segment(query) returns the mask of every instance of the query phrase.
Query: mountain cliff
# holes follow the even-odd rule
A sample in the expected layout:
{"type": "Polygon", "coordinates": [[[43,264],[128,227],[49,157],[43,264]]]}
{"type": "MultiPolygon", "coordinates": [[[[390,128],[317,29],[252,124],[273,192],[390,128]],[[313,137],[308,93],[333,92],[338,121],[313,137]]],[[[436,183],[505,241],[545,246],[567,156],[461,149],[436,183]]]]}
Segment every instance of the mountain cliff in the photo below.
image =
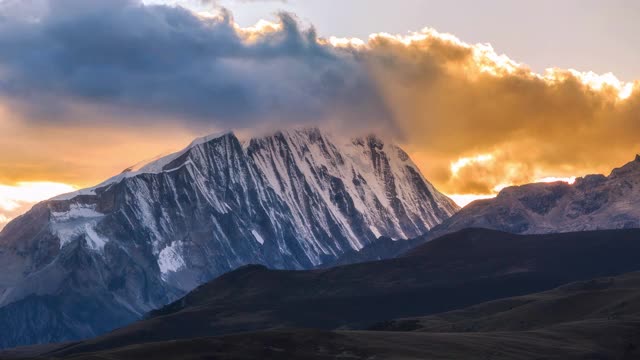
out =
{"type": "Polygon", "coordinates": [[[256,138],[242,140],[230,132],[198,139],[184,150],[137,168],[131,168],[95,187],[64,195],[36,205],[32,210],[8,224],[0,234],[0,326],[13,331],[0,339],[2,347],[53,341],[61,341],[97,335],[138,318],[144,313],[167,303],[199,285],[221,274],[247,264],[260,264],[279,269],[303,269],[315,267],[373,243],[379,238],[407,239],[424,233],[453,214],[458,208],[427,181],[402,149],[375,136],[344,140],[317,129],[298,129],[256,138]]]}

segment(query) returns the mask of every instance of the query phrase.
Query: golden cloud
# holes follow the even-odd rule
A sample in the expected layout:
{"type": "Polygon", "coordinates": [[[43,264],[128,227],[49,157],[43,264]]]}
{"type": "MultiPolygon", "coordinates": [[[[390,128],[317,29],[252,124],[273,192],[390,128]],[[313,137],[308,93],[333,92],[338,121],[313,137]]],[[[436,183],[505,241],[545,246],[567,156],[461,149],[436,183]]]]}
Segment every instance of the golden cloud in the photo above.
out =
{"type": "Polygon", "coordinates": [[[606,173],[614,167],[630,160],[640,148],[640,84],[621,81],[611,74],[600,75],[573,70],[549,69],[543,74],[536,74],[524,65],[498,54],[488,44],[468,45],[453,36],[426,29],[410,36],[373,35],[367,44],[368,62],[407,145],[427,174],[441,190],[451,194],[491,194],[504,185],[525,183],[548,177],[567,177],[595,172],[606,173]]]}

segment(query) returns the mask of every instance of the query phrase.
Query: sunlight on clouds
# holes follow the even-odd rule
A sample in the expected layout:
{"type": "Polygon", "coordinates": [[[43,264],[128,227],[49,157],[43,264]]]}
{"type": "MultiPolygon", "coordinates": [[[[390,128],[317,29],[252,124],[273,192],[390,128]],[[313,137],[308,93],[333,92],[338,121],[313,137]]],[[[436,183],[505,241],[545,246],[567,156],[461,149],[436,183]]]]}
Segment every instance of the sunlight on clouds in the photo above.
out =
{"type": "Polygon", "coordinates": [[[577,178],[578,177],[545,177],[543,178],[537,179],[533,182],[540,183],[544,183],[561,182],[565,182],[569,184],[574,184],[577,178]]]}
{"type": "Polygon", "coordinates": [[[0,230],[11,220],[15,217],[23,213],[35,204],[41,201],[46,200],[61,194],[71,192],[78,188],[67,184],[51,182],[19,182],[13,185],[0,184],[0,230]]]}
{"type": "Polygon", "coordinates": [[[482,163],[490,162],[495,160],[495,157],[491,154],[483,154],[472,157],[461,158],[451,164],[451,172],[455,177],[459,173],[462,168],[475,164],[482,163]]]}
{"type": "MultiPolygon", "coordinates": [[[[490,43],[469,44],[461,40],[453,34],[440,32],[432,28],[427,27],[419,31],[412,32],[407,35],[395,35],[383,32],[371,34],[367,41],[357,38],[346,38],[330,37],[326,39],[321,38],[317,41],[323,45],[328,45],[338,48],[352,48],[365,51],[373,49],[378,42],[390,41],[400,43],[407,47],[418,47],[431,39],[442,41],[453,47],[469,50],[472,54],[474,68],[469,75],[473,77],[473,72],[490,74],[497,77],[516,73],[535,79],[540,79],[550,83],[565,81],[569,75],[580,80],[583,84],[596,91],[615,90],[621,100],[629,98],[634,90],[634,83],[621,81],[612,72],[600,75],[590,71],[582,72],[572,69],[567,70],[559,69],[547,69],[544,74],[535,73],[526,65],[513,60],[504,54],[498,54],[490,43]]],[[[184,6],[203,19],[219,19],[228,15],[206,2],[190,0],[186,1],[146,0],[146,4],[163,4],[184,6]]],[[[257,40],[262,35],[283,30],[282,23],[261,19],[254,26],[242,27],[231,20],[236,31],[247,41],[251,42],[257,40]]]]}
{"type": "Polygon", "coordinates": [[[16,209],[26,204],[32,204],[65,193],[73,191],[77,188],[73,186],[59,183],[49,182],[19,182],[14,185],[0,185],[0,210],[11,211],[16,209]]]}
{"type": "MultiPolygon", "coordinates": [[[[387,33],[372,33],[367,41],[357,38],[347,38],[331,37],[327,39],[319,38],[318,42],[323,45],[328,45],[338,48],[352,48],[362,51],[373,50],[377,43],[387,41],[398,42],[407,47],[420,47],[430,40],[436,40],[444,42],[450,46],[468,50],[472,53],[473,66],[475,69],[464,68],[473,77],[473,72],[484,73],[498,77],[508,75],[517,74],[534,79],[539,79],[551,84],[564,81],[571,75],[594,91],[616,90],[619,99],[624,100],[630,97],[634,90],[634,83],[621,81],[612,72],[600,75],[590,71],[582,72],[572,69],[567,70],[559,69],[547,69],[544,74],[535,73],[526,65],[513,60],[505,54],[498,54],[490,43],[468,44],[452,34],[439,32],[431,28],[425,28],[418,32],[413,32],[408,35],[394,35],[387,33]]],[[[254,26],[242,27],[236,23],[233,24],[237,32],[244,37],[245,41],[254,41],[264,35],[283,30],[282,23],[263,20],[258,21],[254,26]]],[[[222,15],[218,12],[205,11],[196,13],[209,18],[216,18],[222,15]]]]}
{"type": "MultiPolygon", "coordinates": [[[[453,35],[429,28],[402,35],[375,33],[364,39],[335,37],[319,38],[313,26],[304,26],[293,14],[281,13],[272,21],[262,20],[246,28],[233,21],[233,15],[210,1],[149,0],[145,2],[185,6],[196,16],[177,8],[137,9],[127,18],[105,18],[105,24],[117,24],[129,18],[125,30],[95,41],[109,41],[122,52],[112,58],[77,57],[78,53],[101,45],[88,38],[78,39],[74,30],[34,39],[31,33],[10,44],[13,51],[2,55],[0,76],[21,88],[0,95],[0,132],[4,137],[0,145],[0,183],[17,185],[0,188],[0,222],[17,215],[18,209],[55,194],[57,190],[40,195],[17,181],[47,180],[61,184],[93,185],[140,159],[170,150],[215,127],[278,128],[294,125],[341,126],[338,130],[386,131],[410,152],[432,184],[462,205],[479,198],[491,197],[504,187],[538,181],[573,181],[572,175],[604,173],[627,160],[640,148],[639,136],[640,82],[624,82],[609,72],[602,75],[570,69],[550,68],[540,75],[486,43],[468,44],[453,35]],[[139,67],[137,57],[129,58],[131,45],[141,54],[156,52],[155,42],[165,44],[167,54],[182,54],[176,57],[149,56],[149,66],[139,67]],[[42,49],[41,57],[53,66],[34,71],[28,61],[34,48],[42,49]],[[148,41],[140,42],[137,24],[150,24],[143,33],[148,41]],[[67,69],[78,69],[78,81],[68,82],[67,69]],[[46,46],[53,38],[60,48],[53,52],[46,46]],[[69,64],[54,61],[59,58],[69,59],[69,64]]],[[[55,13],[73,24],[85,13],[55,13]]],[[[7,30],[4,40],[16,35],[7,30]]],[[[80,21],[85,27],[93,23],[80,21]]]]}
{"type": "Polygon", "coordinates": [[[491,195],[481,194],[448,194],[447,196],[453,200],[459,207],[464,207],[473,202],[477,200],[490,199],[495,197],[495,194],[491,195]]]}
{"type": "MultiPolygon", "coordinates": [[[[543,80],[551,84],[564,81],[570,76],[580,80],[583,84],[596,91],[615,90],[621,100],[629,98],[634,90],[634,83],[621,81],[612,72],[600,75],[590,71],[582,72],[572,69],[567,70],[559,69],[547,69],[544,74],[535,73],[526,65],[513,60],[505,54],[498,54],[490,43],[469,44],[463,41],[453,34],[440,32],[432,28],[426,27],[419,31],[410,33],[406,35],[395,35],[383,32],[371,34],[366,41],[358,38],[345,38],[333,37],[316,39],[320,45],[329,45],[336,48],[351,48],[363,51],[374,50],[378,42],[396,42],[408,47],[420,47],[431,40],[441,41],[452,47],[471,51],[474,69],[463,67],[470,77],[482,73],[488,74],[498,77],[517,73],[528,78],[543,80]]],[[[204,20],[230,20],[237,33],[247,42],[254,42],[267,34],[282,31],[283,23],[262,19],[252,26],[243,27],[233,21],[232,15],[226,11],[211,5],[213,3],[193,0],[181,1],[153,0],[145,0],[146,4],[162,4],[174,6],[183,6],[204,20]]]]}
{"type": "Polygon", "coordinates": [[[379,87],[404,137],[404,141],[413,153],[423,153],[419,160],[426,176],[439,189],[454,196],[472,194],[458,201],[463,204],[478,195],[492,196],[504,187],[524,184],[551,177],[549,181],[579,175],[607,172],[631,158],[640,145],[637,134],[639,124],[637,118],[639,82],[623,82],[612,74],[599,75],[593,72],[580,72],[575,70],[549,69],[543,74],[536,73],[527,66],[499,53],[489,44],[467,44],[450,34],[442,34],[432,29],[426,29],[418,33],[403,35],[378,34],[371,37],[365,47],[366,51],[377,56],[369,61],[379,87]],[[603,148],[602,143],[612,138],[617,139],[614,146],[603,148]]]}
{"type": "MultiPolygon", "coordinates": [[[[358,39],[347,39],[351,43],[364,44],[369,46],[379,40],[397,42],[407,47],[419,47],[432,40],[442,41],[452,46],[471,51],[473,61],[472,66],[476,68],[463,67],[468,76],[474,77],[474,72],[488,74],[498,77],[515,74],[532,79],[539,79],[551,84],[565,81],[571,76],[576,78],[583,84],[593,90],[598,92],[614,90],[620,100],[628,99],[634,91],[635,83],[621,81],[613,73],[598,74],[591,71],[583,72],[572,69],[565,70],[552,68],[546,70],[544,74],[535,73],[526,65],[513,60],[505,54],[498,54],[490,43],[469,44],[464,42],[452,34],[439,32],[431,28],[424,28],[423,30],[406,35],[394,35],[387,33],[371,34],[368,44],[358,39]]],[[[338,39],[340,41],[330,41],[332,45],[338,47],[344,46],[344,40],[338,39]]]]}
{"type": "MultiPolygon", "coordinates": [[[[501,173],[497,180],[501,182],[494,186],[489,193],[485,193],[449,194],[448,196],[460,206],[463,207],[476,200],[487,199],[495,197],[501,191],[508,187],[522,185],[530,182],[535,183],[565,182],[571,184],[576,181],[576,177],[560,177],[552,176],[532,177],[528,175],[525,176],[521,164],[514,163],[510,163],[503,158],[500,153],[494,154],[481,154],[469,157],[464,157],[450,163],[450,169],[452,177],[454,181],[464,176],[463,171],[468,170],[470,171],[475,170],[474,174],[492,174],[501,173]],[[499,172],[496,168],[500,168],[499,172]]],[[[490,182],[495,179],[484,179],[490,182]]],[[[481,182],[482,179],[474,179],[481,182]]]]}
{"type": "Polygon", "coordinates": [[[236,29],[242,32],[257,33],[261,34],[269,32],[273,32],[278,31],[282,29],[282,24],[273,22],[267,20],[261,19],[255,25],[247,27],[241,27],[237,24],[235,24],[236,29]]]}
{"type": "Polygon", "coordinates": [[[232,23],[236,32],[240,35],[245,42],[250,43],[254,43],[258,41],[268,34],[272,34],[283,30],[283,23],[277,23],[265,20],[259,20],[255,25],[247,27],[242,27],[236,23],[232,23]]]}
{"type": "Polygon", "coordinates": [[[406,46],[411,46],[417,43],[421,43],[431,38],[436,38],[452,45],[469,48],[471,48],[471,46],[463,42],[453,34],[438,32],[437,30],[427,27],[418,32],[414,32],[408,35],[394,35],[383,32],[370,35],[369,40],[374,41],[380,39],[392,40],[400,42],[406,46]]]}
{"type": "MultiPolygon", "coordinates": [[[[461,207],[464,207],[473,202],[477,200],[490,199],[495,197],[502,190],[508,187],[522,184],[499,184],[494,187],[494,194],[448,194],[448,196],[461,207]]],[[[535,183],[544,183],[561,182],[565,182],[569,184],[574,184],[576,180],[576,177],[545,177],[532,181],[535,183]]],[[[473,161],[474,158],[466,158],[465,160],[473,161]]]]}
{"type": "Polygon", "coordinates": [[[618,93],[618,97],[623,100],[629,98],[633,91],[633,83],[624,82],[618,79],[614,74],[610,73],[599,75],[593,72],[580,72],[573,69],[569,69],[570,73],[581,80],[585,84],[595,90],[601,91],[609,87],[613,89],[618,93]]]}
{"type": "Polygon", "coordinates": [[[366,44],[363,40],[356,38],[341,38],[333,36],[329,38],[328,43],[335,47],[340,48],[360,48],[366,46],[366,44]]]}

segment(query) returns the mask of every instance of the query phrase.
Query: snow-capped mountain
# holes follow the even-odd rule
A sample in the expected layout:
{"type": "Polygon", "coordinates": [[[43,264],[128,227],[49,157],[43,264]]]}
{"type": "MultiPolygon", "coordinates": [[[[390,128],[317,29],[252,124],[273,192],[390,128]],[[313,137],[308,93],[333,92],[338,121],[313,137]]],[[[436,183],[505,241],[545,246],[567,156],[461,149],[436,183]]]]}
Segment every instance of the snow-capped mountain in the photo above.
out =
{"type": "Polygon", "coordinates": [[[401,148],[374,136],[345,140],[316,129],[298,129],[241,141],[231,132],[198,139],[184,150],[139,167],[129,169],[97,186],[45,201],[7,225],[0,235],[0,327],[13,330],[0,340],[1,346],[65,340],[96,335],[137,318],[222,273],[250,263],[285,269],[306,269],[334,260],[345,253],[360,249],[382,236],[397,239],[411,238],[422,234],[458,211],[457,206],[425,180],[416,166],[401,148]]]}
{"type": "Polygon", "coordinates": [[[574,185],[562,182],[529,184],[522,186],[505,188],[495,199],[477,201],[469,205],[437,227],[430,233],[429,238],[434,238],[441,235],[472,227],[487,228],[521,234],[537,234],[610,229],[640,228],[640,154],[634,160],[619,168],[613,170],[609,176],[601,175],[590,175],[577,179],[574,185]]]}

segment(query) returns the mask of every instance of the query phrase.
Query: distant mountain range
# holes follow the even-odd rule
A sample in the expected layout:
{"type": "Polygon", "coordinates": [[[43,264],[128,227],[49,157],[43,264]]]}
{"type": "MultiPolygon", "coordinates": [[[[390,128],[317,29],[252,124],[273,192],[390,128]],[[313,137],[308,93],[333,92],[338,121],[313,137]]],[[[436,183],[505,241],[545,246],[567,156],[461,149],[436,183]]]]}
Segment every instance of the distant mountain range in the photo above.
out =
{"type": "Polygon", "coordinates": [[[247,266],[222,276],[198,288],[180,300],[150,314],[146,319],[98,338],[81,342],[18,350],[13,355],[73,358],[96,356],[118,359],[134,359],[152,355],[156,359],[213,358],[255,359],[270,358],[323,359],[346,357],[360,359],[432,358],[445,359],[475,358],[512,359],[634,358],[640,344],[640,327],[638,301],[640,285],[637,274],[615,279],[603,279],[565,286],[551,292],[491,302],[449,313],[445,312],[492,300],[547,290],[566,283],[605,276],[615,276],[640,269],[637,255],[640,250],[640,229],[540,235],[517,235],[482,229],[467,229],[422,245],[406,256],[394,259],[313,271],[278,271],[259,266],[247,266]],[[314,328],[322,330],[266,330],[272,328],[314,328]],[[253,331],[238,335],[214,337],[241,331],[253,331]]]}
{"type": "Polygon", "coordinates": [[[633,161],[612,171],[609,176],[599,175],[590,175],[577,179],[573,185],[564,182],[548,183],[539,183],[507,188],[501,191],[495,199],[481,200],[472,203],[431,231],[428,238],[433,238],[466,228],[475,227],[494,229],[519,234],[537,234],[608,229],[640,228],[640,154],[633,161]]]}
{"type": "MultiPolygon", "coordinates": [[[[455,213],[459,207],[429,184],[403,149],[374,135],[346,140],[313,128],[277,132],[271,135],[243,140],[230,132],[198,139],[183,151],[125,171],[95,187],[64,195],[39,204],[6,226],[0,234],[0,328],[12,330],[0,337],[0,347],[69,340],[95,336],[138,319],[145,313],[166,304],[216,276],[247,264],[259,264],[278,269],[308,269],[328,263],[375,243],[379,238],[407,239],[419,236],[455,213]]],[[[388,256],[384,247],[379,247],[372,256],[388,256]]]]}

